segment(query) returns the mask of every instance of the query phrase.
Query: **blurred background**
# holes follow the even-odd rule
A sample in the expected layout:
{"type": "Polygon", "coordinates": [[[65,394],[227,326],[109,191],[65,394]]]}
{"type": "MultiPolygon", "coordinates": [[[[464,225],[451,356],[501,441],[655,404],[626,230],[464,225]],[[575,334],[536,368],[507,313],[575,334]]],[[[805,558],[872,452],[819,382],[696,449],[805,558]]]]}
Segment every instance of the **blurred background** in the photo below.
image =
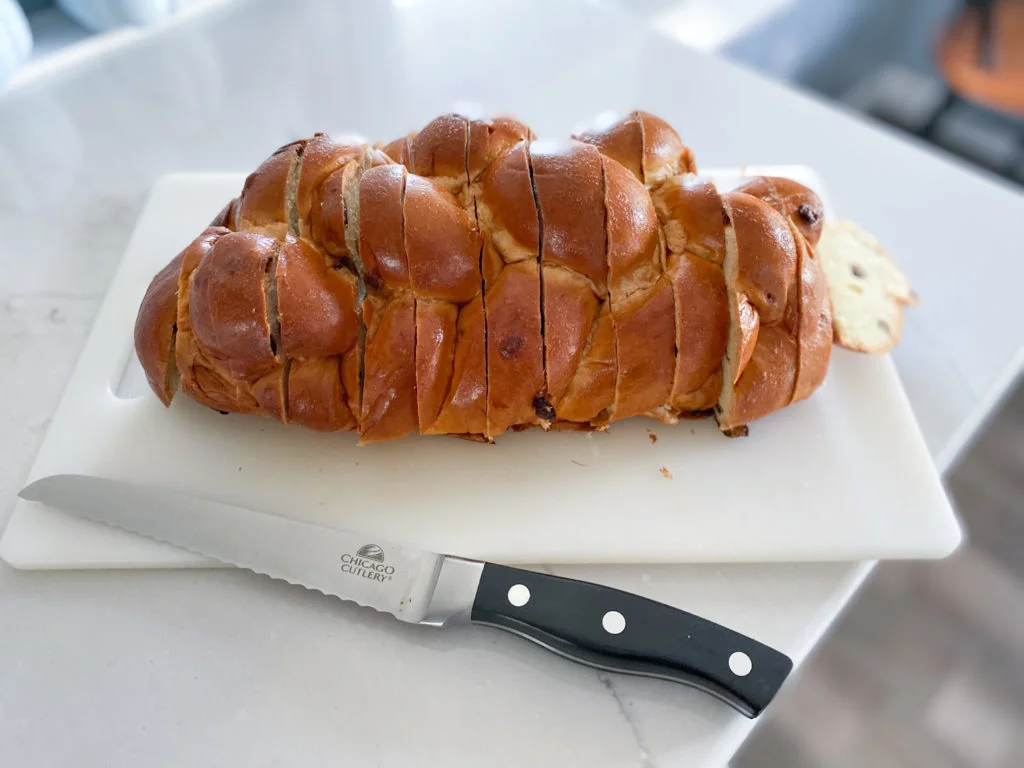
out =
{"type": "MultiPolygon", "coordinates": [[[[938,563],[882,563],[735,760],[736,768],[827,766],[903,766],[1005,768],[1024,766],[1024,476],[1024,392],[1018,387],[946,477],[970,541],[956,556],[938,563]]],[[[997,175],[1010,184],[1024,185],[1024,1],[966,2],[951,0],[604,0],[682,43],[732,59],[769,77],[806,89],[936,147],[985,174],[997,175]]],[[[0,89],[15,94],[53,70],[77,64],[232,0],[0,0],[0,89]]],[[[207,85],[189,93],[198,114],[218,92],[216,64],[201,46],[184,56],[192,73],[211,63],[207,85]]],[[[190,132],[190,126],[166,122],[154,99],[153,129],[190,132]]],[[[63,116],[45,104],[30,102],[58,133],[63,116]]],[[[143,74],[129,87],[137,99],[147,99],[143,74]]],[[[62,151],[76,156],[84,151],[70,136],[62,151]]],[[[30,200],[35,191],[29,178],[19,200],[30,200]]],[[[985,255],[964,253],[965,264],[975,266],[985,255]]],[[[57,155],[45,159],[49,164],[79,161],[57,155]]],[[[156,87],[174,88],[174,77],[156,87]]]]}
{"type": "MultiPolygon", "coordinates": [[[[638,16],[666,35],[692,47],[718,53],[773,78],[808,89],[932,143],[976,165],[1024,185],[1024,13],[1018,0],[595,0],[638,16]]],[[[210,11],[237,0],[0,0],[0,82],[16,88],[45,72],[83,60],[185,18],[210,11]]],[[[419,0],[397,0],[396,5],[415,5],[419,0]]]]}

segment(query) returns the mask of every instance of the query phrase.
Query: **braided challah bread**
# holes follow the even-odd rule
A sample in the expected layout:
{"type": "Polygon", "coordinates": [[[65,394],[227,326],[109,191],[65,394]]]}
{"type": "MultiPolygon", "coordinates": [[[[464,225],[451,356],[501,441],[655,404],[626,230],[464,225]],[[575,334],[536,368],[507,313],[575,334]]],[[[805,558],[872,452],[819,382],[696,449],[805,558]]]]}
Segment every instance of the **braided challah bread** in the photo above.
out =
{"type": "Polygon", "coordinates": [[[321,430],[358,430],[363,444],[419,434],[451,434],[485,442],[511,429],[604,430],[610,422],[642,414],[665,422],[713,414],[727,434],[811,394],[826,376],[832,339],[830,298],[815,250],[824,213],[815,193],[787,179],[758,177],[725,194],[697,175],[693,157],[670,126],[655,116],[636,111],[606,130],[584,133],[563,144],[537,140],[528,127],[510,118],[479,120],[453,114],[440,117],[415,134],[383,146],[321,134],[282,147],[260,166],[204,232],[154,278],[142,302],[135,329],[136,351],[154,391],[168,405],[178,388],[204,405],[224,412],[255,413],[321,430]]]}

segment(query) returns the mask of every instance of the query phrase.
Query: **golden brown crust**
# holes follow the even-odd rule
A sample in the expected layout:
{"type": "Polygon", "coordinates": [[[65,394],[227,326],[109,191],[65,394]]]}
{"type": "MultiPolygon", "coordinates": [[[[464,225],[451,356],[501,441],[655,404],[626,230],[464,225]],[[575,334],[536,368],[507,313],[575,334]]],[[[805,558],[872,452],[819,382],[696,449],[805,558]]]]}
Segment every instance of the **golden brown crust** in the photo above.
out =
{"type": "Polygon", "coordinates": [[[364,356],[364,378],[360,424],[361,444],[400,438],[415,433],[418,423],[415,365],[415,303],[410,293],[402,293],[389,301],[368,297],[362,307],[367,328],[366,346],[364,356]]]}
{"type": "Polygon", "coordinates": [[[749,194],[768,203],[791,222],[806,239],[811,246],[815,246],[819,241],[824,223],[824,206],[818,195],[804,185],[784,177],[760,176],[752,178],[737,187],[735,191],[749,194]]]}
{"type": "Polygon", "coordinates": [[[533,403],[545,395],[545,387],[541,314],[540,275],[538,263],[539,223],[531,183],[526,141],[516,144],[489,166],[482,179],[477,209],[484,240],[484,267],[487,334],[488,399],[487,436],[495,436],[514,426],[539,424],[541,420],[533,403]]]}
{"type": "MultiPolygon", "coordinates": [[[[452,382],[455,356],[459,310],[457,305],[447,301],[416,298],[416,376],[418,427],[421,434],[433,434],[433,427],[439,416],[452,382]]],[[[483,401],[483,414],[487,404],[483,401]]]]}
{"type": "MultiPolygon", "coordinates": [[[[411,282],[417,301],[417,335],[416,368],[418,395],[419,429],[424,435],[451,431],[484,434],[486,430],[486,363],[485,330],[480,298],[482,287],[479,258],[481,244],[475,222],[451,194],[433,183],[412,173],[407,178],[405,196],[405,242],[411,282]]],[[[448,137],[465,145],[466,137],[453,133],[448,137]]],[[[438,157],[453,155],[454,151],[439,152],[438,157]]],[[[465,172],[455,183],[464,184],[465,172]]]]}
{"type": "Polygon", "coordinates": [[[485,322],[482,297],[478,297],[460,308],[458,316],[453,367],[448,392],[437,418],[429,429],[432,434],[458,434],[470,437],[475,435],[483,440],[487,430],[487,396],[486,345],[485,322]]]}
{"type": "Polygon", "coordinates": [[[664,255],[657,216],[651,199],[641,183],[617,162],[606,158],[603,162],[611,313],[615,332],[617,355],[617,376],[612,417],[618,419],[649,412],[666,404],[670,398],[675,366],[675,324],[672,286],[664,274],[664,255]]]}
{"type": "Polygon", "coordinates": [[[359,206],[374,211],[374,216],[361,217],[359,251],[364,270],[364,279],[368,293],[410,287],[408,263],[405,250],[403,205],[406,171],[403,166],[394,165],[374,168],[362,175],[359,191],[359,206]]]}
{"type": "Polygon", "coordinates": [[[343,167],[328,176],[320,187],[318,202],[311,207],[307,220],[300,221],[300,231],[317,243],[331,256],[339,260],[352,257],[346,238],[346,226],[347,215],[344,194],[347,168],[343,167]]]}
{"type": "Polygon", "coordinates": [[[278,312],[279,316],[281,352],[285,357],[328,357],[347,353],[355,346],[359,333],[359,320],[357,310],[357,285],[354,277],[347,269],[331,269],[322,254],[309,241],[288,236],[279,253],[276,267],[278,312]]]}
{"type": "Polygon", "coordinates": [[[289,178],[296,169],[307,141],[302,140],[281,147],[247,178],[239,198],[237,217],[237,229],[257,230],[281,237],[287,232],[289,219],[288,186],[289,178]]]}
{"type": "Polygon", "coordinates": [[[795,334],[781,324],[761,328],[751,357],[735,386],[733,409],[719,417],[720,427],[724,430],[736,428],[781,409],[790,404],[795,381],[797,358],[797,345],[795,334]]]}
{"type": "Polygon", "coordinates": [[[174,362],[179,277],[185,253],[181,252],[152,279],[140,305],[135,325],[134,338],[136,354],[151,387],[165,405],[169,405],[177,389],[176,370],[174,362]]]}
{"type": "Polygon", "coordinates": [[[434,119],[415,135],[411,141],[409,170],[421,177],[430,177],[434,183],[455,194],[465,184],[466,170],[466,150],[469,139],[469,121],[463,115],[447,114],[434,119]]]}
{"type": "Polygon", "coordinates": [[[411,284],[418,297],[441,299],[459,304],[469,301],[480,293],[481,285],[479,261],[480,241],[475,224],[451,194],[426,179],[409,173],[405,191],[405,240],[411,284]]]}
{"type": "Polygon", "coordinates": [[[601,154],[591,146],[576,141],[567,143],[534,142],[530,148],[533,183],[543,225],[542,263],[574,271],[590,281],[594,293],[599,296],[606,294],[608,266],[605,254],[604,203],[601,154]]]}
{"type": "Polygon", "coordinates": [[[359,161],[363,150],[363,143],[351,137],[335,137],[325,134],[317,134],[306,143],[301,153],[294,193],[296,221],[291,222],[291,232],[307,237],[311,236],[314,218],[331,230],[338,229],[337,221],[325,221],[324,214],[329,219],[337,216],[336,209],[341,190],[339,184],[344,166],[359,161]],[[332,176],[338,176],[328,191],[326,187],[332,176]],[[321,210],[326,199],[328,211],[321,210]]]}
{"type": "Polygon", "coordinates": [[[735,233],[735,254],[728,253],[725,269],[733,319],[725,372],[725,383],[718,407],[719,426],[724,430],[731,430],[788,405],[793,400],[798,366],[799,288],[797,242],[787,220],[766,202],[745,193],[733,192],[722,196],[735,233]]]}
{"type": "Polygon", "coordinates": [[[831,352],[832,334],[832,313],[825,276],[815,249],[820,238],[824,221],[824,206],[818,195],[802,184],[783,177],[760,176],[750,179],[735,190],[762,199],[789,220],[798,254],[798,359],[793,401],[805,399],[822,383],[827,372],[831,352]]]}
{"type": "Polygon", "coordinates": [[[392,160],[396,163],[404,166],[409,167],[411,163],[411,154],[410,150],[411,140],[415,137],[415,133],[412,133],[407,136],[396,139],[382,147],[381,150],[392,160]]]}
{"type": "Polygon", "coordinates": [[[254,233],[228,233],[218,239],[191,274],[190,315],[194,334],[201,347],[229,373],[243,380],[254,380],[268,372],[277,362],[271,330],[266,290],[267,275],[273,267],[279,245],[277,240],[254,233]]]}
{"type": "Polygon", "coordinates": [[[721,382],[721,361],[725,354],[728,341],[729,323],[728,301],[724,275],[720,266],[688,253],[671,255],[668,275],[674,292],[676,319],[676,338],[677,354],[670,405],[676,411],[701,411],[713,407],[718,399],[721,382]]]}
{"type": "Polygon", "coordinates": [[[643,160],[644,176],[643,181],[648,187],[652,187],[662,180],[683,173],[696,173],[697,169],[691,151],[684,145],[675,129],[664,120],[650,113],[639,111],[633,113],[639,120],[643,133],[644,156],[643,160]]]}
{"type": "Polygon", "coordinates": [[[608,422],[614,402],[616,379],[617,375],[615,333],[610,310],[610,302],[606,301],[600,305],[599,313],[592,326],[591,333],[572,378],[562,398],[554,403],[559,418],[567,422],[585,422],[597,425],[608,422]]]}
{"type": "Polygon", "coordinates": [[[524,141],[529,141],[535,138],[531,128],[511,117],[497,117],[492,119],[474,119],[469,122],[469,142],[466,155],[466,167],[470,184],[475,184],[496,159],[504,155],[515,146],[524,141]]]}
{"type": "Polygon", "coordinates": [[[260,407],[249,388],[245,387],[222,366],[220,361],[203,349],[193,329],[191,306],[192,277],[197,268],[206,258],[220,239],[228,234],[228,230],[221,228],[208,228],[182,254],[183,258],[179,275],[178,292],[177,332],[175,348],[175,362],[180,375],[181,387],[183,391],[198,402],[223,412],[253,413],[259,411],[260,407]]]}
{"type": "Polygon", "coordinates": [[[573,138],[594,145],[605,156],[619,163],[649,188],[663,180],[682,173],[696,173],[696,167],[692,154],[672,127],[662,119],[644,111],[634,111],[606,128],[585,132],[573,138]]]}
{"type": "Polygon", "coordinates": [[[495,280],[488,280],[486,303],[488,338],[487,343],[488,389],[487,433],[491,438],[514,426],[539,424],[540,420],[535,409],[535,401],[543,396],[545,386],[540,318],[540,276],[536,261],[522,260],[505,266],[495,280]]]}
{"type": "Polygon", "coordinates": [[[557,267],[543,265],[543,295],[547,401],[554,406],[556,415],[563,418],[556,405],[564,396],[581,361],[597,317],[598,309],[604,302],[595,295],[588,281],[576,272],[557,267]]]}
{"type": "Polygon", "coordinates": [[[367,296],[363,303],[363,320],[367,329],[363,359],[364,371],[360,420],[361,444],[397,438],[416,432],[418,424],[416,393],[416,331],[415,302],[410,286],[404,236],[403,198],[406,178],[406,168],[396,165],[384,165],[367,170],[362,176],[359,191],[360,210],[373,210],[375,215],[361,218],[359,233],[359,252],[363,263],[367,296]]]}
{"type": "Polygon", "coordinates": [[[786,220],[763,201],[743,193],[732,192],[725,195],[733,213],[732,218],[738,245],[738,269],[736,290],[747,296],[759,315],[762,327],[780,321],[790,299],[790,292],[795,289],[797,257],[795,240],[786,220]]]}
{"type": "Polygon", "coordinates": [[[542,282],[547,403],[553,406],[554,416],[562,418],[556,406],[564,396],[582,359],[601,305],[608,297],[602,157],[594,147],[578,142],[561,143],[535,142],[530,147],[533,181],[543,235],[541,246],[542,282]]]}
{"type": "Polygon", "coordinates": [[[653,197],[664,230],[668,255],[668,277],[673,287],[676,318],[676,364],[669,406],[678,416],[687,411],[704,411],[716,405],[721,387],[721,362],[726,352],[730,324],[728,300],[722,268],[726,247],[726,222],[721,197],[712,183],[692,175],[681,175],[668,179],[658,187],[653,197]]]}
{"type": "Polygon", "coordinates": [[[340,357],[326,357],[291,360],[288,377],[288,421],[321,431],[334,431],[356,429],[356,421],[349,407],[342,378],[340,357]]]}

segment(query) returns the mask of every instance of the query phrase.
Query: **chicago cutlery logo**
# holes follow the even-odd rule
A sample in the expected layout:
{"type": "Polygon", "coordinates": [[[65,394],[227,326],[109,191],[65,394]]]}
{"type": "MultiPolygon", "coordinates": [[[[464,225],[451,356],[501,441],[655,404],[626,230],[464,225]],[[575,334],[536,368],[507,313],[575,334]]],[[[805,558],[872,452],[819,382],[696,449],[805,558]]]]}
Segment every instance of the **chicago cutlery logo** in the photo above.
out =
{"type": "Polygon", "coordinates": [[[384,562],[384,554],[382,549],[378,545],[372,544],[365,544],[357,550],[357,556],[362,557],[380,562],[384,562]]]}
{"type": "Polygon", "coordinates": [[[385,557],[383,549],[378,545],[370,543],[362,546],[353,554],[348,553],[341,555],[340,564],[341,571],[359,577],[380,582],[390,581],[394,573],[394,567],[385,563],[385,557]]]}

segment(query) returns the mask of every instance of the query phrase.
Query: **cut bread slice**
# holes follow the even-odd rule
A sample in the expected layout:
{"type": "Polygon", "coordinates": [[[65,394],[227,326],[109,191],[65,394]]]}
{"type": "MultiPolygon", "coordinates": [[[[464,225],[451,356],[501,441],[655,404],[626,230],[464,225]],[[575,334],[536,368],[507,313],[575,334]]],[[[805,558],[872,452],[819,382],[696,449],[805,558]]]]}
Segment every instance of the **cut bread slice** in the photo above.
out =
{"type": "Polygon", "coordinates": [[[859,352],[880,354],[890,351],[899,340],[902,331],[904,307],[918,304],[918,298],[906,277],[875,238],[850,221],[827,222],[817,247],[831,299],[834,339],[839,345],[859,352]]]}
{"type": "Polygon", "coordinates": [[[798,252],[793,232],[785,218],[765,202],[748,194],[734,192],[723,195],[723,202],[732,227],[726,229],[726,251],[724,268],[730,313],[730,332],[723,368],[723,385],[716,412],[720,428],[729,435],[756,419],[787,406],[794,394],[798,364],[798,252]]]}
{"type": "Polygon", "coordinates": [[[548,421],[562,417],[559,409],[587,349],[601,305],[608,297],[602,155],[592,146],[578,142],[537,142],[530,146],[532,176],[541,227],[541,277],[548,421]]]}
{"type": "Polygon", "coordinates": [[[178,376],[175,360],[175,353],[177,329],[178,283],[185,252],[181,252],[153,278],[140,305],[135,324],[134,337],[136,353],[151,387],[165,405],[169,406],[178,387],[178,376]]]}
{"type": "Polygon", "coordinates": [[[472,309],[480,302],[481,284],[479,260],[480,241],[474,221],[449,191],[420,176],[408,174],[404,199],[405,245],[411,284],[416,300],[416,370],[419,428],[421,435],[451,432],[482,435],[486,433],[486,398],[484,328],[482,312],[472,309]]]}
{"type": "Polygon", "coordinates": [[[362,174],[358,195],[360,208],[374,211],[374,215],[359,223],[358,244],[366,293],[362,306],[365,334],[360,422],[361,444],[393,439],[415,433],[418,425],[415,361],[415,303],[410,284],[404,237],[403,199],[406,181],[406,168],[393,164],[374,167],[362,174]]]}
{"type": "Polygon", "coordinates": [[[524,140],[513,146],[491,163],[481,180],[477,211],[484,242],[483,268],[487,332],[488,409],[487,414],[487,435],[493,438],[509,429],[539,425],[542,419],[535,404],[543,401],[545,387],[539,261],[540,228],[529,170],[528,142],[524,140]]]}
{"type": "Polygon", "coordinates": [[[672,418],[665,408],[671,396],[675,368],[676,334],[673,289],[664,272],[664,245],[654,204],[642,183],[619,163],[606,157],[602,160],[604,170],[608,276],[612,319],[616,343],[616,375],[615,396],[610,416],[614,421],[643,413],[666,421],[672,418]]]}
{"type": "Polygon", "coordinates": [[[674,293],[676,336],[676,365],[669,407],[677,417],[708,411],[718,400],[722,383],[721,364],[726,351],[730,321],[723,268],[726,245],[726,223],[721,197],[714,185],[691,174],[684,174],[667,179],[654,191],[653,198],[665,235],[667,251],[667,274],[674,293]]]}
{"type": "Polygon", "coordinates": [[[643,111],[635,111],[611,123],[605,122],[572,138],[594,145],[604,155],[620,164],[648,187],[652,188],[662,181],[678,174],[696,172],[696,166],[691,151],[684,145],[676,131],[666,122],[657,116],[643,111]]]}

